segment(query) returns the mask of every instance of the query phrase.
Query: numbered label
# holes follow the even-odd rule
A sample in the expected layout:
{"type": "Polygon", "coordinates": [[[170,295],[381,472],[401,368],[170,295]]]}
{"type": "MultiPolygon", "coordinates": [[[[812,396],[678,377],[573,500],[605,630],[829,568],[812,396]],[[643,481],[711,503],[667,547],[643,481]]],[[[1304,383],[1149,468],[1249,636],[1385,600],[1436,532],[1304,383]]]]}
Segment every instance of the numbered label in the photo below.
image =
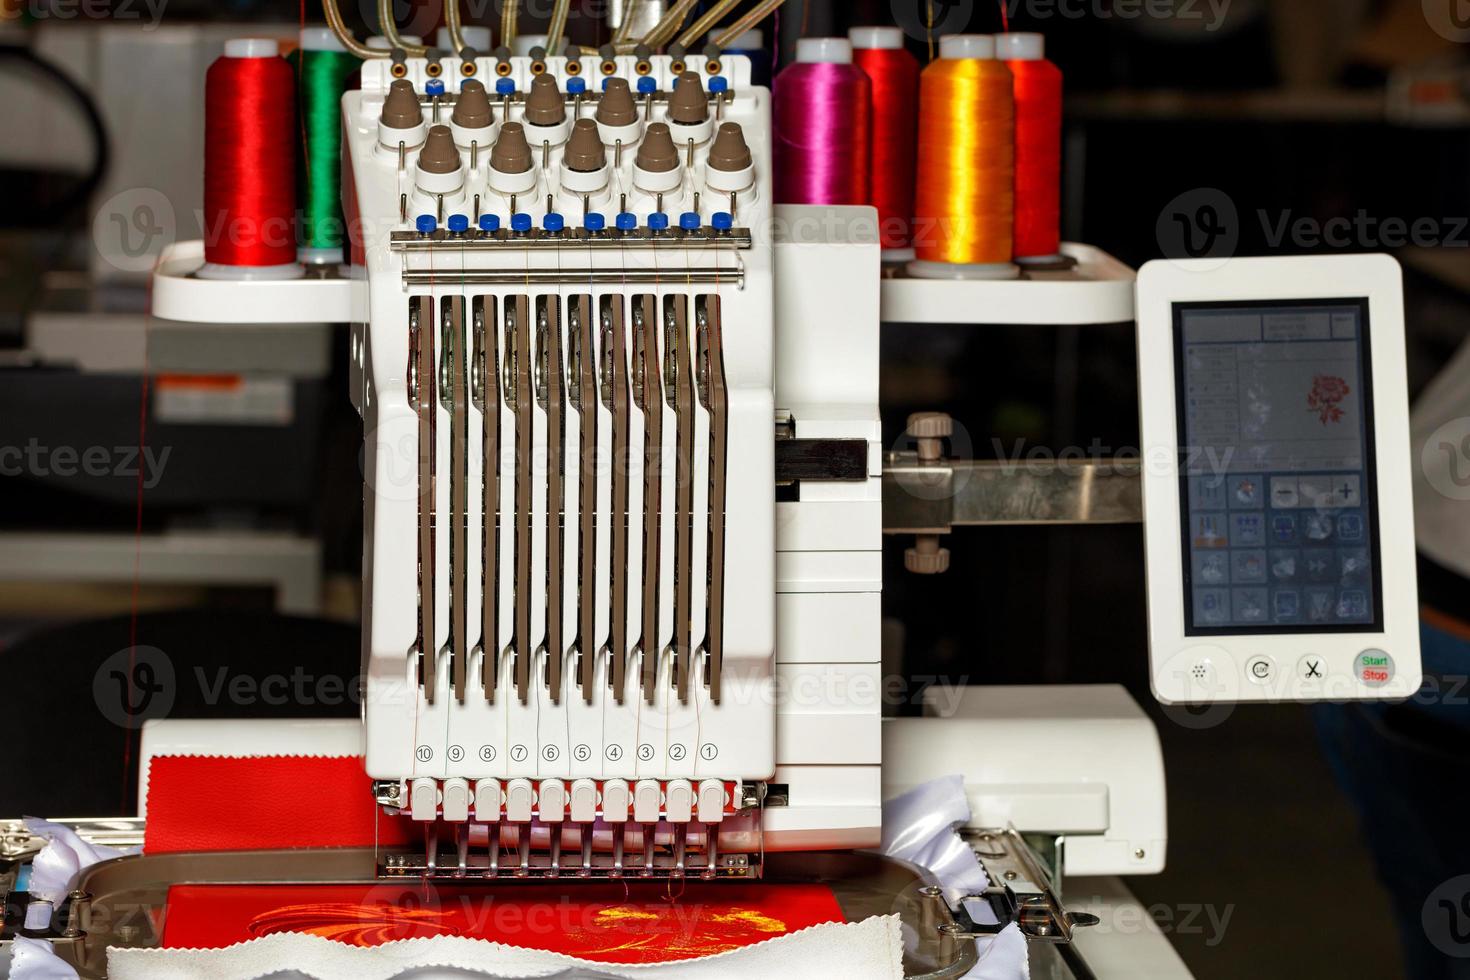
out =
{"type": "Polygon", "coordinates": [[[718,755],[718,747],[712,743],[705,743],[700,748],[699,752],[702,759],[706,761],[712,761],[716,759],[718,755]]]}
{"type": "Polygon", "coordinates": [[[480,747],[478,755],[481,761],[489,763],[494,761],[497,755],[495,747],[487,744],[480,747]]]}
{"type": "Polygon", "coordinates": [[[643,743],[638,748],[638,759],[645,762],[651,761],[654,757],[655,753],[654,747],[648,743],[643,743]]]}
{"type": "Polygon", "coordinates": [[[432,761],[434,754],[432,747],[428,745],[419,745],[416,751],[416,756],[419,762],[426,763],[432,761]]]}
{"type": "Polygon", "coordinates": [[[543,758],[549,762],[555,762],[559,757],[559,748],[555,745],[548,745],[543,748],[543,758]]]}
{"type": "Polygon", "coordinates": [[[624,754],[621,745],[613,744],[607,747],[605,753],[606,757],[609,761],[616,762],[620,760],[624,754]]]}
{"type": "Polygon", "coordinates": [[[529,754],[527,747],[523,744],[513,745],[510,751],[510,757],[512,761],[518,763],[523,762],[528,758],[529,754]]]}
{"type": "Polygon", "coordinates": [[[583,743],[574,747],[573,752],[574,759],[579,762],[587,762],[592,756],[592,751],[589,745],[583,743]]]}
{"type": "Polygon", "coordinates": [[[674,761],[682,761],[685,757],[687,753],[686,746],[681,743],[675,743],[669,747],[669,757],[674,761]]]}
{"type": "Polygon", "coordinates": [[[459,745],[453,745],[448,748],[447,755],[450,762],[457,763],[463,761],[465,755],[465,751],[463,747],[459,745]]]}

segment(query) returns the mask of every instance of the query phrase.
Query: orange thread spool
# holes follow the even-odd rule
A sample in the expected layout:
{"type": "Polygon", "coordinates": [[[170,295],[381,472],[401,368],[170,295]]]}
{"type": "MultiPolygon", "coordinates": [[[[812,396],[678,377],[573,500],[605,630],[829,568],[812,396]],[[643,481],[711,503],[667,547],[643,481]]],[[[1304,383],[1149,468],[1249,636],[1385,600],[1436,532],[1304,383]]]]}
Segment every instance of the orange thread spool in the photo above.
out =
{"type": "Polygon", "coordinates": [[[992,37],[962,35],[942,38],[939,58],[921,74],[915,218],[915,248],[918,261],[909,270],[915,275],[947,277],[1013,277],[1015,149],[1015,109],[1012,74],[1004,63],[995,60],[995,43],[992,37]]]}

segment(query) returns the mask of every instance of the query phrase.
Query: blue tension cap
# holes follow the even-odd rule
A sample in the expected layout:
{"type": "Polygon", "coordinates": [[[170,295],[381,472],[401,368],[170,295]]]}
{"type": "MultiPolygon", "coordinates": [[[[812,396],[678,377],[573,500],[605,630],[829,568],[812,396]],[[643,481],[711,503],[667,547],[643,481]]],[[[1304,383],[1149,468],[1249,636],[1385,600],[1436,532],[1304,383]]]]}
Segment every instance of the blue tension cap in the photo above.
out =
{"type": "Polygon", "coordinates": [[[560,232],[564,230],[565,224],[564,217],[560,213],[550,212],[545,215],[543,221],[543,228],[549,232],[560,232]]]}
{"type": "Polygon", "coordinates": [[[511,220],[511,231],[518,233],[522,233],[529,232],[533,225],[531,216],[527,213],[516,213],[511,220]]]}
{"type": "Polygon", "coordinates": [[[697,230],[701,225],[701,220],[699,214],[691,211],[682,213],[679,220],[680,228],[684,230],[697,230]]]}
{"type": "Polygon", "coordinates": [[[718,212],[712,215],[712,227],[719,231],[727,231],[733,229],[733,216],[728,212],[718,212]]]}
{"type": "Polygon", "coordinates": [[[497,94],[502,95],[513,94],[516,90],[516,84],[513,78],[503,77],[497,79],[495,89],[497,94]]]}
{"type": "Polygon", "coordinates": [[[620,230],[626,231],[635,230],[637,227],[637,218],[635,214],[624,212],[616,216],[616,227],[620,230]]]}
{"type": "Polygon", "coordinates": [[[498,215],[492,214],[482,214],[478,222],[480,230],[487,232],[495,232],[500,229],[501,223],[498,215]]]}
{"type": "Polygon", "coordinates": [[[429,234],[434,232],[437,227],[437,222],[434,215],[426,214],[422,214],[417,217],[416,222],[416,230],[421,234],[429,234]]]}
{"type": "Polygon", "coordinates": [[[729,81],[723,76],[715,76],[710,79],[708,85],[709,92],[713,94],[719,94],[723,93],[729,89],[729,81]]]}
{"type": "Polygon", "coordinates": [[[601,87],[602,91],[606,91],[609,86],[610,82],[613,80],[613,76],[611,76],[602,78],[601,87]]]}
{"type": "Polygon", "coordinates": [[[599,232],[604,230],[606,223],[604,214],[596,212],[589,212],[584,217],[583,221],[585,229],[590,232],[599,232]]]}
{"type": "Polygon", "coordinates": [[[445,83],[440,79],[429,79],[425,85],[425,91],[427,95],[431,97],[444,95],[445,89],[445,83]]]}
{"type": "Polygon", "coordinates": [[[657,90],[657,81],[651,76],[646,75],[640,77],[637,82],[637,90],[639,94],[651,94],[657,90]]]}
{"type": "Polygon", "coordinates": [[[650,229],[657,231],[666,230],[669,226],[669,217],[666,213],[656,212],[648,216],[647,224],[650,229]]]}
{"type": "Polygon", "coordinates": [[[469,220],[467,216],[462,214],[453,214],[448,217],[447,222],[447,227],[450,232],[457,233],[462,233],[468,230],[469,226],[469,220]]]}
{"type": "Polygon", "coordinates": [[[574,76],[568,79],[566,85],[566,89],[569,94],[576,95],[583,94],[587,87],[586,82],[583,78],[574,76]]]}

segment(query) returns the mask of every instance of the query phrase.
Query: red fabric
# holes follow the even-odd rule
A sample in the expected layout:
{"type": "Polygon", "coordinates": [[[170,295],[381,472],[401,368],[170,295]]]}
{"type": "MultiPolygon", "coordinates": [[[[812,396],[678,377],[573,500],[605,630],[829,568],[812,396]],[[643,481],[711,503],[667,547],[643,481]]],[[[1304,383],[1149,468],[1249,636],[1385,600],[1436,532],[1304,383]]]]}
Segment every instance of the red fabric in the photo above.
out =
{"type": "Polygon", "coordinates": [[[259,850],[314,847],[365,847],[375,843],[402,844],[417,839],[409,820],[380,814],[373,800],[362,757],[280,757],[246,758],[172,756],[153,758],[149,772],[144,852],[151,854],[186,851],[259,850]]]}
{"type": "Polygon", "coordinates": [[[165,948],[220,948],[278,931],[310,933],[350,945],[369,946],[407,938],[453,935],[551,951],[608,963],[650,963],[689,959],[744,947],[817,924],[846,921],[833,894],[826,886],[746,883],[638,883],[518,884],[509,888],[428,886],[416,880],[365,885],[180,885],[170,888],[163,940],[165,948]]]}

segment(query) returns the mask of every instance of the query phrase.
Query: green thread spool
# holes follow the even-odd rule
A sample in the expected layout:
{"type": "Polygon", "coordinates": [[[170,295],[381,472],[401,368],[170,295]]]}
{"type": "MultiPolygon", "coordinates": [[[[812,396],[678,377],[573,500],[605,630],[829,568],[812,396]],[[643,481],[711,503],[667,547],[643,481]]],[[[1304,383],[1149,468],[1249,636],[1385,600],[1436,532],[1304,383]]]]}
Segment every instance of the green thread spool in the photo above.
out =
{"type": "Polygon", "coordinates": [[[339,103],[351,77],[359,70],[362,61],[346,51],[327,27],[303,28],[298,61],[300,116],[303,134],[303,162],[298,168],[303,215],[300,227],[299,258],[305,264],[342,263],[346,236],[341,202],[342,128],[339,103]]]}

